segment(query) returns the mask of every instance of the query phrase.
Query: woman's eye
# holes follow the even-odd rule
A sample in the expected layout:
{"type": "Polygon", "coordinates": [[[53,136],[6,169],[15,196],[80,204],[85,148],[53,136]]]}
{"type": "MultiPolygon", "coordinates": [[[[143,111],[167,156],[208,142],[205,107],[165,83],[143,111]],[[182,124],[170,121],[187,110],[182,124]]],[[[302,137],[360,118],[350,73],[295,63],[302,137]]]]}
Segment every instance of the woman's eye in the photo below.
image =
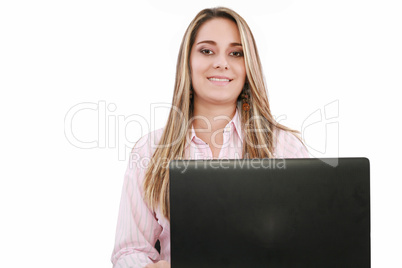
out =
{"type": "Polygon", "coordinates": [[[211,55],[214,53],[210,50],[208,49],[202,49],[201,52],[202,54],[211,55]]]}
{"type": "Polygon", "coordinates": [[[243,52],[237,51],[233,51],[235,52],[231,52],[230,55],[233,56],[238,57],[242,57],[243,56],[243,52]]]}

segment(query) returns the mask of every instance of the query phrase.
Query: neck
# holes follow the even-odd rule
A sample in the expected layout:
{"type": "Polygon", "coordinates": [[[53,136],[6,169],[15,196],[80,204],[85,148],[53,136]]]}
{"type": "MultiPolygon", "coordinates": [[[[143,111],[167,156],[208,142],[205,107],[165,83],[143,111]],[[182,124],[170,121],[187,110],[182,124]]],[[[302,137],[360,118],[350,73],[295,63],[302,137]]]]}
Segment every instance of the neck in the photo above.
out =
{"type": "Polygon", "coordinates": [[[227,106],[219,105],[195,105],[193,114],[194,118],[193,124],[195,129],[210,129],[212,133],[217,130],[223,129],[230,121],[234,117],[236,110],[236,104],[231,105],[225,105],[227,106]]]}

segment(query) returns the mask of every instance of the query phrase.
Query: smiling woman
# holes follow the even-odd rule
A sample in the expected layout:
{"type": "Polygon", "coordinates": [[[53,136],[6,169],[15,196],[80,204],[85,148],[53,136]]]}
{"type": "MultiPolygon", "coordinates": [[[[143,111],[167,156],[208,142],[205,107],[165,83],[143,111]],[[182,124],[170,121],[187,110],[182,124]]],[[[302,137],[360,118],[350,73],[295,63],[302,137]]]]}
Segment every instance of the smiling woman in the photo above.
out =
{"type": "Polygon", "coordinates": [[[172,106],[166,127],[151,133],[141,138],[133,149],[130,162],[125,175],[112,261],[115,267],[170,267],[169,181],[168,162],[174,159],[214,159],[267,158],[287,158],[308,157],[308,152],[295,132],[276,122],[271,114],[259,57],[252,33],[244,19],[232,10],[225,8],[214,8],[200,11],[190,24],[184,36],[178,56],[177,67],[172,106]],[[158,239],[160,243],[160,253],[154,246],[158,239]]]}
{"type": "Polygon", "coordinates": [[[233,106],[236,102],[245,83],[246,75],[241,39],[235,22],[225,18],[217,18],[204,23],[199,30],[191,50],[190,59],[191,77],[194,94],[194,99],[195,115],[203,114],[201,110],[209,110],[214,109],[213,106],[219,106],[230,105],[233,111],[233,106]]]}

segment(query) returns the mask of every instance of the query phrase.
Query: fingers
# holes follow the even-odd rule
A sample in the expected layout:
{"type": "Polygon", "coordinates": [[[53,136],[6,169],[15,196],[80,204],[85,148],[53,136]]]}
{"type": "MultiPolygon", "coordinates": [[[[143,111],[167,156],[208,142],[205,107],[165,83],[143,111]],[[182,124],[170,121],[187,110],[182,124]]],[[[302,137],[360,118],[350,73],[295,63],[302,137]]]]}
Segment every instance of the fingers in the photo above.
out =
{"type": "Polygon", "coordinates": [[[152,263],[145,266],[145,268],[168,268],[172,267],[169,265],[171,264],[165,261],[160,261],[156,263],[152,263]]]}

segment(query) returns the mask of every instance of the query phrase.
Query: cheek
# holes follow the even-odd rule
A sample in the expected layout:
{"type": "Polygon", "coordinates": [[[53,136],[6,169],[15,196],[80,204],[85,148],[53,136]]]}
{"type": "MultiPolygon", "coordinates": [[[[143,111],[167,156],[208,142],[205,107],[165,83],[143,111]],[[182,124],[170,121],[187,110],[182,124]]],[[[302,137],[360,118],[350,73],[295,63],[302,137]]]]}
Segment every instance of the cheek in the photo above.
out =
{"type": "Polygon", "coordinates": [[[239,72],[244,80],[246,76],[246,71],[244,63],[242,64],[241,65],[239,69],[239,72]]]}
{"type": "Polygon", "coordinates": [[[191,65],[192,69],[194,72],[194,74],[198,74],[199,75],[205,72],[207,68],[207,63],[206,65],[205,59],[194,57],[193,58],[191,65]]]}
{"type": "Polygon", "coordinates": [[[199,65],[197,59],[196,59],[193,57],[191,57],[190,60],[190,64],[191,76],[192,80],[193,80],[197,78],[197,74],[199,73],[199,65]]]}
{"type": "Polygon", "coordinates": [[[246,73],[244,65],[239,65],[237,69],[236,68],[236,73],[238,78],[238,82],[237,86],[239,87],[238,90],[238,94],[240,95],[242,90],[243,90],[245,82],[246,82],[246,73]]]}
{"type": "Polygon", "coordinates": [[[237,61],[232,63],[232,69],[235,73],[238,78],[241,79],[245,79],[246,75],[246,73],[244,61],[237,61]]]}
{"type": "Polygon", "coordinates": [[[246,77],[246,71],[244,66],[239,66],[236,70],[237,75],[239,79],[239,81],[243,82],[241,83],[243,84],[245,83],[246,77]]]}
{"type": "Polygon", "coordinates": [[[207,81],[203,81],[205,80],[205,74],[207,70],[202,62],[203,61],[196,60],[198,61],[193,61],[191,65],[192,70],[191,71],[191,76],[193,87],[194,88],[198,87],[202,87],[202,83],[203,84],[207,81]]]}

